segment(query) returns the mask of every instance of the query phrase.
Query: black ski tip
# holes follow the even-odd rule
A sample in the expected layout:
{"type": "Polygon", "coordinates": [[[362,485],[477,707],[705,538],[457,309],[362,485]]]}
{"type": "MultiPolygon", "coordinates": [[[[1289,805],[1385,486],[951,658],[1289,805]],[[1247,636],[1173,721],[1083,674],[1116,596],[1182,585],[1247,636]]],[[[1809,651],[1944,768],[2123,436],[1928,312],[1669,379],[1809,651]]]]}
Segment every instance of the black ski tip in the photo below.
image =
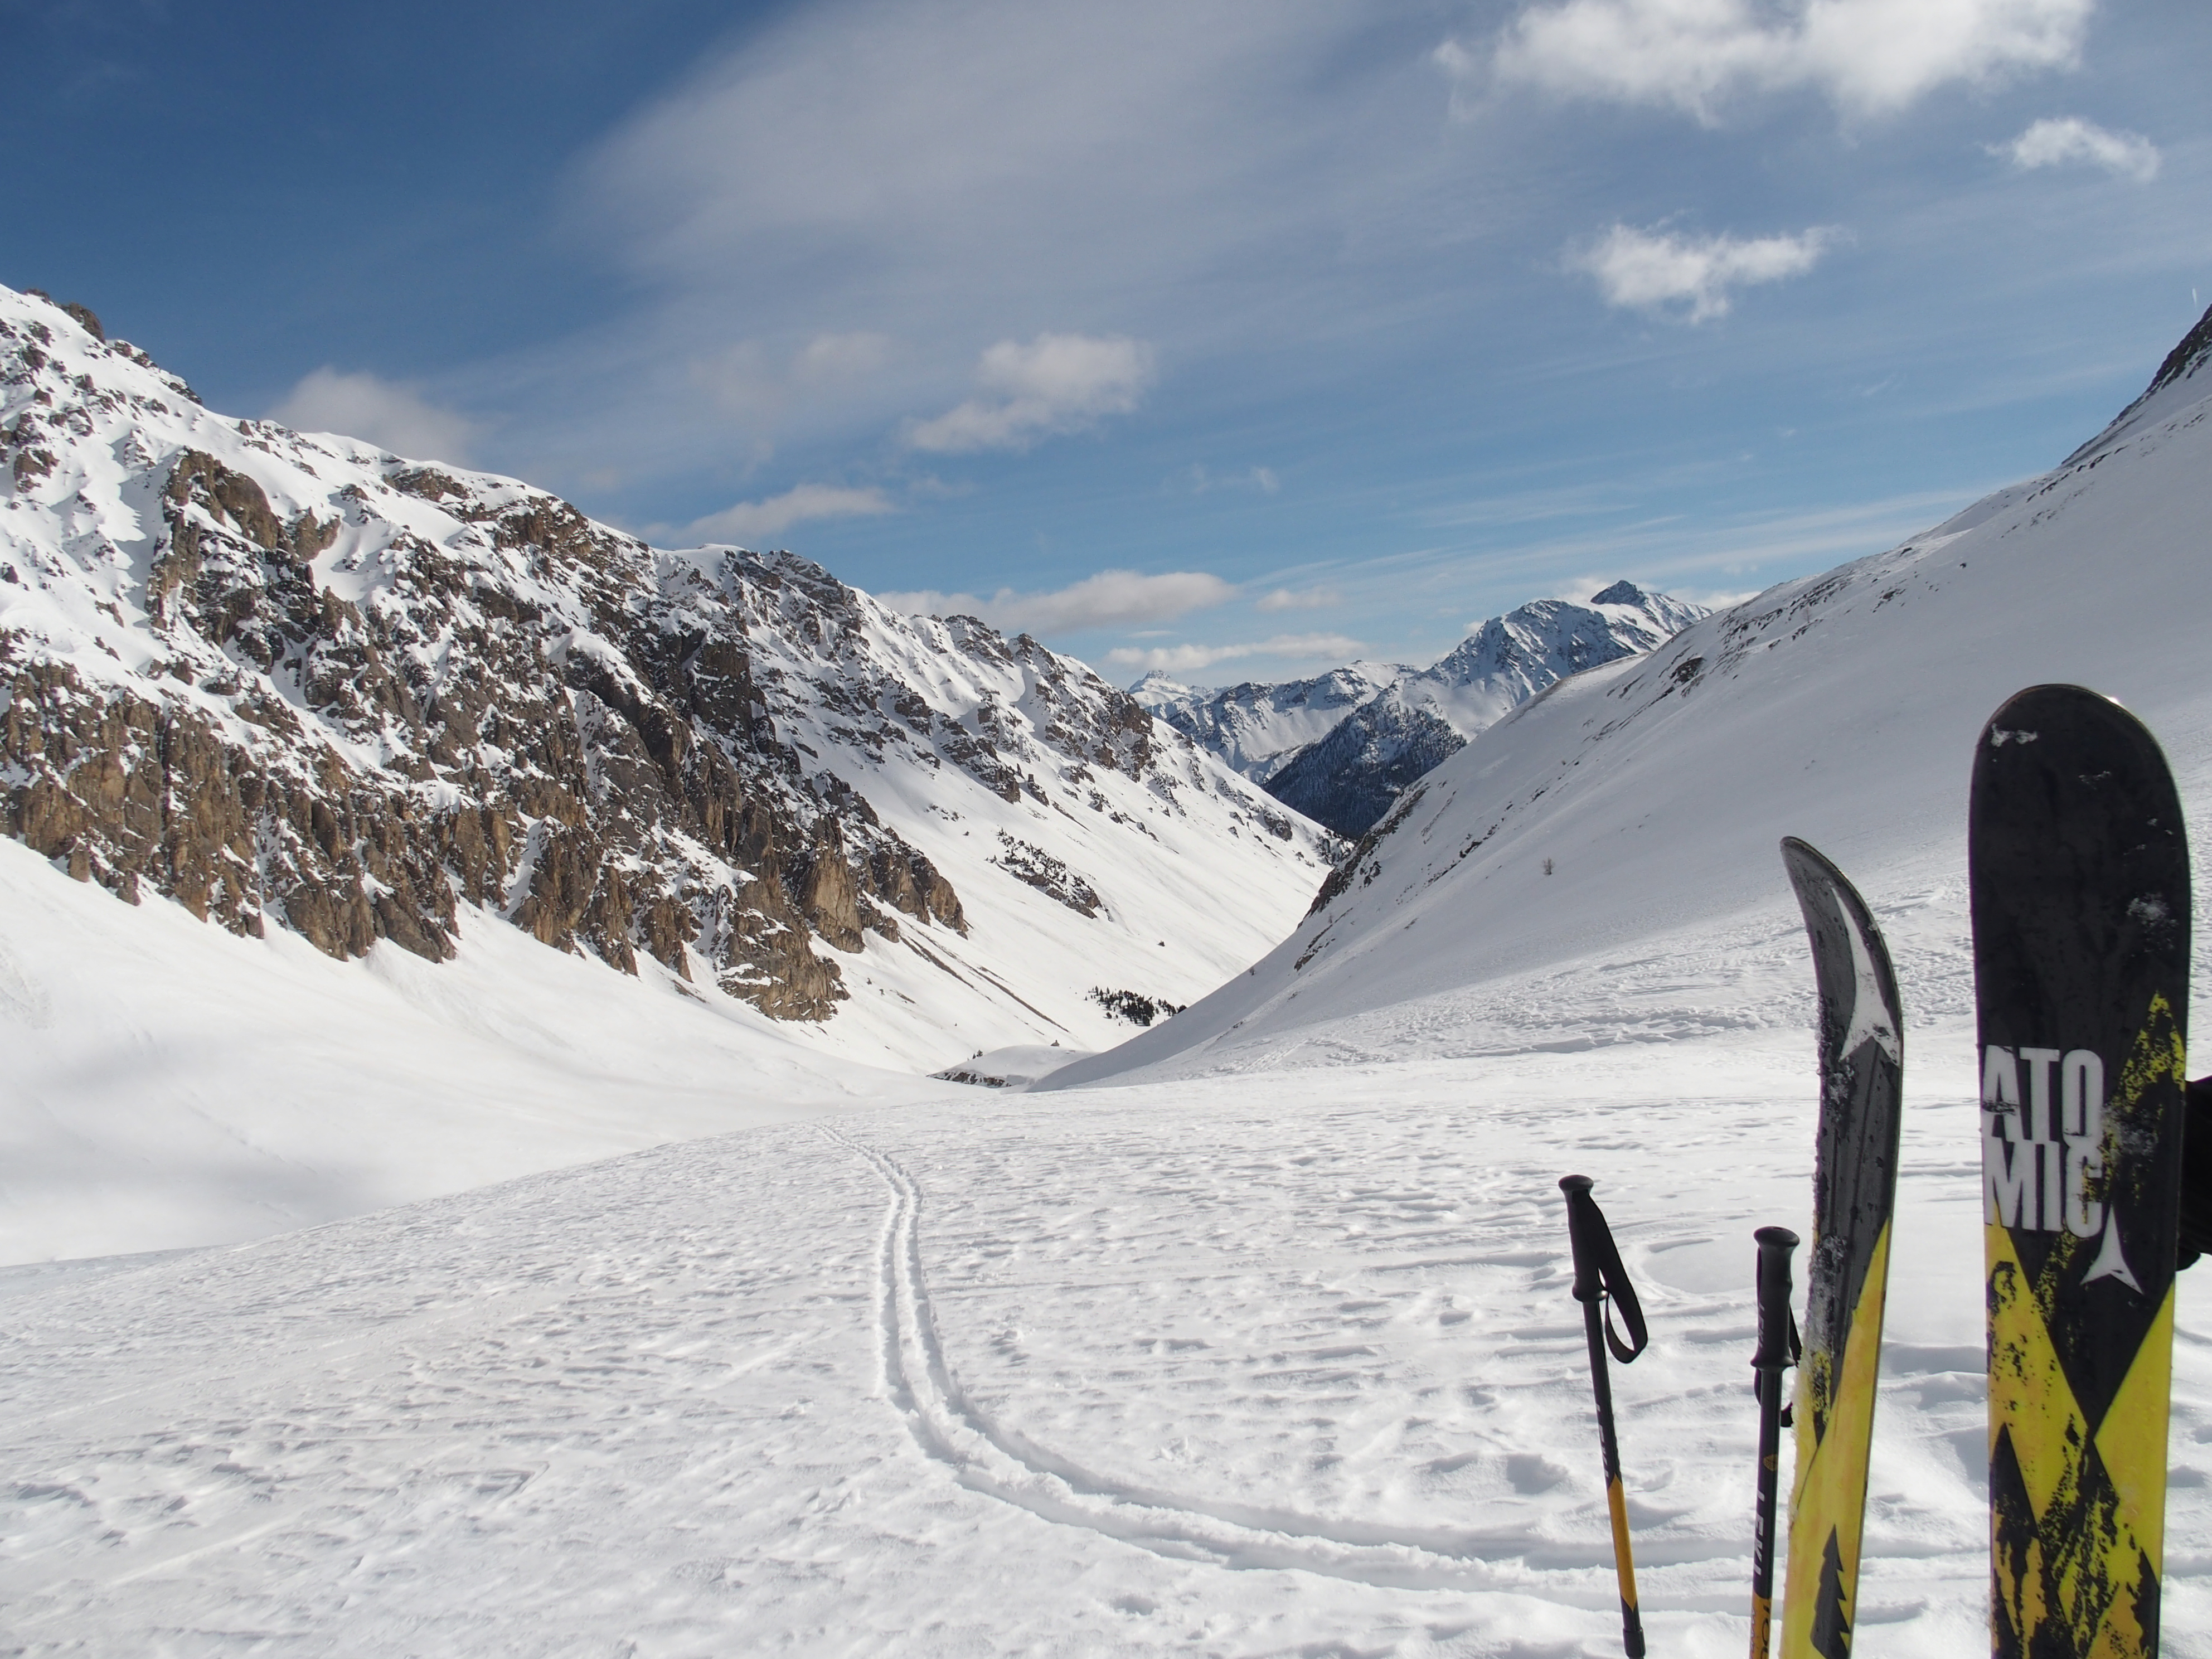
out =
{"type": "MultiPolygon", "coordinates": [[[[1984,726],[1984,738],[1991,737],[2000,726],[2006,727],[2008,738],[2021,731],[2016,717],[2027,714],[2050,711],[2077,714],[2087,710],[2100,718],[2119,717],[2123,721],[2140,726],[2142,722],[2116,698],[2091,688],[2069,683],[2053,682],[2028,686],[2008,697],[1984,726]]],[[[2029,741],[2034,741],[2032,729],[2021,733],[2029,741]]]]}
{"type": "Polygon", "coordinates": [[[2064,683],[2051,683],[2027,687],[2006,700],[1984,725],[1977,744],[1978,768],[2011,745],[2021,750],[2039,741],[2047,730],[2072,735],[2086,729],[2139,745],[2166,765],[2161,749],[2144,722],[2117,699],[2091,688],[2064,683]]]}
{"type": "Polygon", "coordinates": [[[2008,908],[1997,890],[2028,880],[2045,884],[2061,877],[2036,875],[2055,849],[2065,849],[2063,883],[2079,884],[2092,878],[2084,861],[2098,846],[2128,849],[2122,862],[2148,861],[2141,878],[2155,880],[2161,907],[2185,917],[2189,897],[2185,823],[2170,766],[2155,737],[2139,718],[2110,696],[2078,684],[2051,684],[2028,687],[2007,699],[1984,726],[1976,750],[1970,789],[1970,905],[1978,916],[2008,908]]]}
{"type": "Polygon", "coordinates": [[[1834,862],[1808,842],[1795,836],[1785,836],[1781,839],[1780,848],[1786,872],[1802,907],[1809,892],[1829,890],[1849,896],[1844,901],[1869,929],[1873,926],[1870,915],[1852,884],[1834,862]]]}
{"type": "Polygon", "coordinates": [[[1818,959],[1821,929],[1832,908],[1858,935],[1873,967],[1880,995],[1891,1012],[1893,1025],[1901,1041],[1901,1019],[1894,970],[1885,939],[1863,897],[1836,864],[1807,842],[1794,836],[1784,836],[1780,844],[1782,855],[1818,959]]]}

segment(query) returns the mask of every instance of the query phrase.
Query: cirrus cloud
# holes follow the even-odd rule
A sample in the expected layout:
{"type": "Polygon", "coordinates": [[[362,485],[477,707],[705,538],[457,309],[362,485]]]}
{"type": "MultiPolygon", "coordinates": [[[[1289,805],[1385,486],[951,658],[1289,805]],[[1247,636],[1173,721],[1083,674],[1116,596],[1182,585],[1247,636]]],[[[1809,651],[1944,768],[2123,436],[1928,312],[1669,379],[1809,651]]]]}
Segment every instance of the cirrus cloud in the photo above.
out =
{"type": "Polygon", "coordinates": [[[1235,586],[1206,572],[1176,572],[1147,575],[1135,571],[1109,569],[1055,591],[1023,592],[1004,586],[987,599],[970,593],[927,590],[879,593],[875,597],[895,610],[917,615],[971,615],[1006,631],[1051,632],[1162,623],[1227,601],[1238,592],[1235,586]]]}
{"type": "Polygon", "coordinates": [[[1188,672],[1206,668],[1221,662],[1252,657],[1279,657],[1295,660],[1352,659],[1361,652],[1361,641],[1333,632],[1277,635],[1264,641],[1213,646],[1189,644],[1153,648],[1120,647],[1107,653],[1107,660],[1116,666],[1170,672],[1188,672]]]}
{"type": "Polygon", "coordinates": [[[876,516],[895,513],[898,508],[881,489],[801,483],[781,494],[755,501],[741,501],[690,522],[681,529],[680,535],[702,541],[732,540],[744,545],[775,536],[795,523],[841,517],[876,516]]]}
{"type": "Polygon", "coordinates": [[[1342,604],[1342,595],[1339,590],[1327,586],[1300,590],[1276,587],[1255,600],[1255,609],[1263,613],[1273,613],[1298,609],[1326,609],[1342,604]]]}
{"type": "MultiPolygon", "coordinates": [[[[1498,82],[1528,83],[1556,94],[1674,107],[1710,125],[1725,104],[1744,96],[1807,88],[1853,115],[1894,114],[1954,81],[1983,85],[2022,72],[2066,67],[2075,64],[2096,0],[1562,0],[1527,8],[1504,29],[1486,62],[1498,82]]],[[[1457,43],[1447,43],[1437,60],[1458,79],[1480,73],[1485,58],[1457,43]]]]}
{"type": "Polygon", "coordinates": [[[1986,147],[1991,154],[2008,159],[2017,169],[2030,170],[2085,161],[2142,184],[2155,179],[2162,160],[2159,150],[2149,139],[2132,132],[2109,131],[2078,117],[2039,119],[2008,143],[1986,147]]]}
{"type": "Polygon", "coordinates": [[[1028,343],[1003,339],[983,351],[974,376],[982,395],[965,400],[940,416],[909,426],[905,441],[915,449],[945,453],[1026,449],[1045,436],[1081,430],[1107,416],[1132,412],[1153,379],[1153,355],[1149,344],[1128,337],[1041,333],[1028,343]]]}
{"type": "Polygon", "coordinates": [[[890,358],[894,342],[882,332],[861,331],[817,333],[784,359],[773,356],[758,341],[746,340],[691,362],[692,380],[710,394],[722,411],[741,423],[762,428],[772,427],[795,404],[849,389],[880,371],[890,358]]]}
{"type": "Polygon", "coordinates": [[[467,464],[478,427],[457,412],[432,404],[415,385],[386,380],[371,373],[343,373],[326,365],[306,374],[270,412],[268,417],[296,431],[327,432],[357,438],[410,458],[467,464]]]}
{"type": "Polygon", "coordinates": [[[1692,324],[1727,314],[1737,288],[1784,280],[1809,271],[1838,234],[1830,228],[1814,228],[1800,234],[1742,239],[1723,234],[1699,238],[1662,230],[1645,231],[1617,223],[1596,242],[1568,256],[1569,265],[1594,276],[1607,305],[1664,313],[1675,307],[1692,324]]]}

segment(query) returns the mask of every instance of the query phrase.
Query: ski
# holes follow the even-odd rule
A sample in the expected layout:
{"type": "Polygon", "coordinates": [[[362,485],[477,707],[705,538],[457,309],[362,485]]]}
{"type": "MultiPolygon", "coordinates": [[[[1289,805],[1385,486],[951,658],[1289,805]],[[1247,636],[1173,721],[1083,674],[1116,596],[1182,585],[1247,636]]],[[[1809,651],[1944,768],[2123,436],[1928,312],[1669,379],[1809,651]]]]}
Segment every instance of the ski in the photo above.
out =
{"type": "Polygon", "coordinates": [[[1992,1652],[2001,1659],[2154,1656],[2158,1637],[2184,1090],[2191,908],[2187,846],[2176,791],[2159,747],[2140,722],[2107,698],[2075,686],[2043,685],[2021,692],[1983,730],[1972,778],[1969,861],[1978,1030],[1990,1389],[1992,1652]]]}
{"type": "Polygon", "coordinates": [[[1895,979],[1885,941],[1859,894],[1832,863],[1806,842],[1789,837],[1781,850],[1807,926],[1818,990],[1820,1108],[1816,1137],[1813,1230],[1807,1273],[1808,1298],[1793,1419],[1797,1454],[1790,1508],[1781,1652],[1784,1659],[1842,1659],[1849,1650],[1855,1611],[1901,1126],[1902,1019],[1895,979]]]}

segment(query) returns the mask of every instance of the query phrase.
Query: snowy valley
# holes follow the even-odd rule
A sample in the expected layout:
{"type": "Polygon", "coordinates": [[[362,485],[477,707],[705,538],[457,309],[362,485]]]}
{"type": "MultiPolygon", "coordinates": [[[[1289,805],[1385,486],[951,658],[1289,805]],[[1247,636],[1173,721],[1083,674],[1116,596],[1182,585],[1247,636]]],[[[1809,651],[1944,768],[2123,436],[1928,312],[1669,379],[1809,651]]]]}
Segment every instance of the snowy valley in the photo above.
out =
{"type": "MultiPolygon", "coordinates": [[[[651,550],[516,485],[205,415],[156,371],[12,298],[9,323],[52,336],[8,395],[17,491],[5,509],[13,842],[0,842],[0,1013],[10,1047],[0,1360],[0,1602],[21,1652],[1128,1653],[1595,1656],[1619,1650],[1615,1583],[1557,1177],[1592,1175],[1652,1320],[1652,1350],[1614,1381],[1653,1651],[1741,1652],[1750,1571],[1752,1228],[1807,1224],[1813,1151],[1812,974],[1775,843],[1803,836],[1854,878],[1890,939],[1906,1002],[1905,1164],[1855,1650],[1929,1659],[1983,1649],[1987,1577],[1978,1151],[1963,840],[1967,765],[1981,721],[2024,684],[2075,680],[2122,699],[2164,742],[2200,846],[2212,832],[2212,678],[2197,633],[2212,599],[2212,313],[2114,425],[2063,462],[1895,548],[1705,617],[1660,614],[1646,644],[1486,702],[1480,679],[1347,672],[1279,728],[1267,696],[1223,694],[1221,753],[1250,775],[1387,696],[1469,737],[1402,787],[1316,896],[1327,843],[1208,749],[1175,746],[1077,664],[969,624],[897,619],[802,561],[651,550]],[[138,813],[130,762],[148,730],[204,735],[215,774],[301,805],[191,842],[138,813]],[[464,627],[504,641],[514,685],[580,714],[564,773],[477,702],[465,743],[437,641],[464,627]],[[1193,1006],[1024,1088],[989,1091],[914,1073],[1062,1027],[1103,1048],[1099,983],[1193,1006]],[[681,746],[720,756],[769,827],[784,910],[709,904],[766,881],[674,805],[681,746]],[[513,850],[446,908],[391,823],[466,811],[513,850]],[[73,775],[25,737],[28,708],[115,769],[117,808],[49,846],[26,826],[73,775]],[[754,995],[772,921],[838,975],[835,1018],[779,1021],[754,995]],[[291,894],[360,896],[331,951],[291,894]],[[1267,896],[1240,925],[1191,924],[1232,881],[1267,896]],[[392,690],[359,706],[313,694],[375,663],[392,690]],[[552,884],[548,851],[589,832],[592,878],[552,884]],[[255,541],[234,477],[253,480],[280,545],[255,541]],[[961,1036],[924,1053],[896,997],[961,1036]],[[695,665],[718,639],[746,659],[708,685],[695,665]],[[464,1174],[410,1193],[404,1165],[434,1158],[464,1174]],[[200,567],[167,586],[186,524],[200,567]]],[[[2212,1654],[2212,1267],[2180,1279],[2163,1651],[2212,1654]]]]}
{"type": "Polygon", "coordinates": [[[140,352],[37,295],[0,298],[0,880],[22,886],[0,918],[0,988],[25,988],[0,1121],[15,1152],[0,1231],[15,1257],[230,1240],[787,1111],[796,1097],[844,1098],[854,1066],[927,1073],[1011,1045],[1093,1051],[1137,1029],[1132,1012],[1192,1001],[1283,936],[1328,872],[1332,840],[1170,730],[1079,662],[972,620],[903,617],[792,555],[654,549],[520,483],[211,412],[140,352]],[[617,1051],[544,1076],[550,1034],[583,1025],[628,1030],[617,1051]],[[394,1121],[445,1100],[432,1150],[393,1145],[394,1121]],[[364,1054],[410,1079],[360,1101],[364,1054]],[[714,1103],[641,1086],[668,1065],[714,1103]],[[111,982],[151,968],[151,994],[113,995],[111,982]],[[115,911],[51,890],[63,872],[115,911]],[[322,1040],[295,1053],[306,1006],[322,1040]]]}

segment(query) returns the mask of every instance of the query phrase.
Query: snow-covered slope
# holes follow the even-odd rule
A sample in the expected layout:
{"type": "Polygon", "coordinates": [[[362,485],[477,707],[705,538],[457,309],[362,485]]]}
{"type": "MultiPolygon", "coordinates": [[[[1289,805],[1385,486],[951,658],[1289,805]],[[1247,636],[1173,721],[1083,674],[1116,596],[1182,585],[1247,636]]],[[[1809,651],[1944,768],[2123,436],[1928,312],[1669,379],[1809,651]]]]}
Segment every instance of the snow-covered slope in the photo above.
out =
{"type": "Polygon", "coordinates": [[[1155,714],[1256,783],[1265,784],[1297,753],[1328,733],[1349,714],[1409,671],[1402,666],[1357,662],[1307,679],[1278,684],[1245,683],[1220,690],[1188,687],[1159,672],[1150,673],[1132,687],[1131,695],[1155,714]]]}
{"type": "Polygon", "coordinates": [[[454,957],[439,964],[385,945],[358,960],[334,961],[287,928],[242,939],[163,902],[126,907],[94,885],[68,881],[20,842],[0,841],[0,1263],[228,1243],[656,1145],[886,1102],[942,1103],[948,1085],[848,1062],[825,1052],[817,1028],[772,1022],[748,1005],[689,985],[648,959],[635,977],[544,946],[487,914],[462,906],[454,957]]]}
{"type": "Polygon", "coordinates": [[[1075,661],[965,618],[905,618],[791,555],[653,549],[516,481],[400,459],[344,438],[215,416],[143,355],[40,297],[0,290],[0,827],[72,874],[131,899],[160,893],[246,936],[284,927],[341,959],[386,943],[434,963],[453,956],[471,907],[628,973],[647,963],[779,1019],[826,1026],[830,1049],[926,1069],[1010,1042],[1105,1046],[1121,1033],[1094,990],[1188,1002],[1281,937],[1325,872],[1325,838],[1075,661]]]}
{"type": "Polygon", "coordinates": [[[1377,1053],[1400,1029],[1451,1029],[1469,1049],[1524,1040],[1601,1042],[1654,1033],[1634,1012],[1635,988],[1675,987],[1668,1007],[1754,1024],[1777,1017],[1776,986],[1755,973],[1681,992],[1701,972],[1692,939],[1767,939],[1781,964],[1795,960],[1796,921],[1774,844],[1785,833],[1812,840],[1857,879],[1881,915],[1905,918],[1908,1009],[1917,1018],[1966,1019],[1963,800],[1972,744],[1983,720],[2010,693],[2035,682],[2074,681],[2106,691],[2143,715],[2166,745],[2197,822],[2212,805],[2212,665],[2202,621],[2212,610],[2204,527],[2212,519],[2212,386],[2202,342],[2184,367],[2162,369],[2160,391],[2055,472],[1997,493],[1896,550],[1778,587],[1689,627],[1659,650],[1565,679],[1492,727],[1421,781],[1334,876],[1310,917],[1265,961],[1160,1030],[1057,1074],[1045,1087],[1145,1072],[1281,1064],[1292,1054],[1377,1053]]]}

